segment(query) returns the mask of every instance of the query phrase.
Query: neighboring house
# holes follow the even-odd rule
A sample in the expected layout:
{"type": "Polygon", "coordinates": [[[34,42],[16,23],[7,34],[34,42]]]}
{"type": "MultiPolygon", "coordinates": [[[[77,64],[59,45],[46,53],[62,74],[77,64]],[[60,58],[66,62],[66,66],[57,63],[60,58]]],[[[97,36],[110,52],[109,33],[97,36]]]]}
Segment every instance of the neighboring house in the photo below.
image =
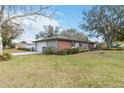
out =
{"type": "Polygon", "coordinates": [[[25,44],[26,43],[13,43],[13,47],[17,49],[19,48],[23,48],[25,44]]]}
{"type": "Polygon", "coordinates": [[[35,44],[29,43],[27,43],[24,47],[24,48],[29,49],[33,51],[35,50],[35,44]]]}
{"type": "Polygon", "coordinates": [[[59,37],[61,36],[57,37],[54,37],[45,39],[39,40],[34,41],[35,45],[35,50],[38,52],[42,52],[43,49],[47,47],[50,47],[56,50],[66,49],[67,48],[79,48],[94,49],[96,46],[97,45],[93,42],[88,41],[76,40],[71,39],[64,37],[59,37]]]}
{"type": "Polygon", "coordinates": [[[25,43],[19,42],[21,43],[14,43],[14,48],[18,49],[19,48],[23,48],[31,50],[34,50],[35,48],[35,44],[29,43],[25,43]]]}

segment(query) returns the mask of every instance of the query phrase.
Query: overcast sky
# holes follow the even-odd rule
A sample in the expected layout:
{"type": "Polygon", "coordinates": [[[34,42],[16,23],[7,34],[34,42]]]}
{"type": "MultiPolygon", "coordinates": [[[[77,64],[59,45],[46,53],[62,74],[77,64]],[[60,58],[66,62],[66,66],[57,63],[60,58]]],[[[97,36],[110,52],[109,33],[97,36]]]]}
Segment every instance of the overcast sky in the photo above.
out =
{"type": "MultiPolygon", "coordinates": [[[[39,31],[43,30],[43,25],[47,25],[58,26],[62,27],[64,29],[71,28],[75,28],[79,31],[81,31],[85,33],[87,32],[81,30],[79,27],[80,22],[82,21],[82,16],[81,18],[82,11],[85,11],[91,8],[93,6],[87,6],[83,5],[85,6],[74,5],[70,5],[66,6],[63,5],[59,6],[52,6],[52,10],[51,8],[52,11],[56,11],[56,14],[54,19],[50,19],[43,17],[36,18],[38,19],[36,21],[38,22],[35,22],[31,20],[24,20],[24,18],[22,22],[23,22],[24,33],[18,38],[19,39],[13,40],[17,42],[22,41],[33,42],[31,41],[35,40],[35,36],[39,31]]],[[[91,40],[97,40],[95,39],[91,38],[93,39],[91,40]]]]}

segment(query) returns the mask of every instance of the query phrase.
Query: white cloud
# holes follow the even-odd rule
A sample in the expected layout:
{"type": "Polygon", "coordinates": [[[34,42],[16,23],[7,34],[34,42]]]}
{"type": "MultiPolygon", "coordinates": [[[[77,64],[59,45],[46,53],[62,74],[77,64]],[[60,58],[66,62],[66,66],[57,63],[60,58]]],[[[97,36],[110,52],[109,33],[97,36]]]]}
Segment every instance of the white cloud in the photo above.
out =
{"type": "MultiPolygon", "coordinates": [[[[35,40],[35,35],[39,32],[44,30],[43,27],[45,25],[60,26],[60,24],[58,23],[59,22],[53,19],[51,19],[41,16],[39,17],[37,17],[36,22],[28,19],[29,20],[25,19],[27,18],[21,19],[18,20],[21,21],[23,24],[24,32],[21,36],[21,37],[13,41],[16,42],[22,41],[33,42],[31,41],[35,40]]],[[[29,18],[34,19],[34,17],[31,17],[29,18]]]]}

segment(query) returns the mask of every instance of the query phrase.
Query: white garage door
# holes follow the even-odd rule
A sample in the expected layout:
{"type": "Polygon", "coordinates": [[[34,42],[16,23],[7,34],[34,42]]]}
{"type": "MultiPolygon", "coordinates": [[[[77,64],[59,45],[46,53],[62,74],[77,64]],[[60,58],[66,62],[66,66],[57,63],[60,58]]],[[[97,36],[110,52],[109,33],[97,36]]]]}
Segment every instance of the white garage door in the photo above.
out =
{"type": "Polygon", "coordinates": [[[46,42],[37,42],[36,45],[36,51],[38,52],[42,52],[43,47],[46,47],[46,42]]]}

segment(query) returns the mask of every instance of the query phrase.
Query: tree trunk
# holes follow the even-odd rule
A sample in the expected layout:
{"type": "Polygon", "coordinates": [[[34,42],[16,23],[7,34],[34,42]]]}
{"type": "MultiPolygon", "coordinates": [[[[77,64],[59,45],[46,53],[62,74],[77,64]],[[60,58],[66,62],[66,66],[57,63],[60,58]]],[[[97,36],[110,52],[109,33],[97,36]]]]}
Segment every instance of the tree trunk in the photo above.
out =
{"type": "Polygon", "coordinates": [[[1,30],[2,30],[1,27],[1,22],[0,24],[0,53],[2,56],[3,52],[3,45],[2,41],[1,30]]]}
{"type": "Polygon", "coordinates": [[[107,45],[107,48],[111,48],[112,46],[112,39],[109,37],[111,36],[107,37],[106,36],[105,41],[107,45]]]}
{"type": "Polygon", "coordinates": [[[4,6],[2,4],[0,7],[0,53],[2,56],[3,52],[3,46],[1,33],[2,31],[2,22],[3,16],[4,6]]]}
{"type": "Polygon", "coordinates": [[[107,48],[111,48],[112,46],[112,42],[106,42],[107,44],[107,48]]]}

